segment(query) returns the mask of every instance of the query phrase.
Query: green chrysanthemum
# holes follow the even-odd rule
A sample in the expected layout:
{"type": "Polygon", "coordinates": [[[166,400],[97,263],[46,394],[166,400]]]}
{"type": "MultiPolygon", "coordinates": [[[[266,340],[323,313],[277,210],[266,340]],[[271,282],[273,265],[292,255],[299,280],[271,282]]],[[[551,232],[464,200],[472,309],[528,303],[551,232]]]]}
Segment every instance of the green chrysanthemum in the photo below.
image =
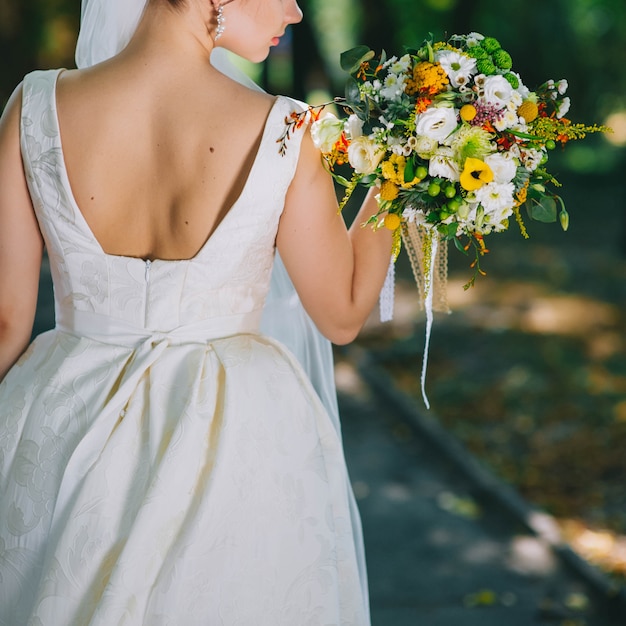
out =
{"type": "Polygon", "coordinates": [[[490,58],[477,59],[477,68],[478,72],[487,75],[492,75],[496,73],[496,67],[490,58]]]}
{"type": "Polygon", "coordinates": [[[515,90],[519,87],[520,82],[518,78],[515,74],[509,72],[504,75],[504,77],[515,90]]]}
{"type": "Polygon", "coordinates": [[[468,158],[482,159],[489,154],[493,152],[493,147],[491,144],[492,135],[483,129],[477,126],[471,126],[467,124],[463,124],[458,131],[453,134],[446,143],[453,149],[455,161],[462,163],[468,158]]]}
{"type": "Polygon", "coordinates": [[[485,37],[481,42],[481,47],[485,49],[489,53],[491,54],[497,50],[501,48],[501,46],[498,40],[492,37],[485,37]]]}
{"type": "Polygon", "coordinates": [[[507,70],[511,69],[512,65],[512,59],[509,53],[502,49],[498,49],[493,53],[492,58],[495,65],[500,69],[507,70]]]}
{"type": "Polygon", "coordinates": [[[489,54],[481,47],[478,45],[467,50],[467,54],[471,57],[477,59],[481,59],[488,58],[489,54]]]}

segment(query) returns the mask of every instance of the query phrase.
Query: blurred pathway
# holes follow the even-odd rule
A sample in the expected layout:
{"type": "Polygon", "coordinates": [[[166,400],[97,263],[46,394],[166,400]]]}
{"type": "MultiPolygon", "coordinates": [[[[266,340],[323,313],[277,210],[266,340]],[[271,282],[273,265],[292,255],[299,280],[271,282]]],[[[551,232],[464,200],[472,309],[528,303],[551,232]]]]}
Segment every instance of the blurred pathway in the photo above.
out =
{"type": "Polygon", "coordinates": [[[482,478],[480,471],[471,470],[473,459],[461,457],[468,454],[441,431],[429,432],[428,417],[415,420],[418,408],[396,401],[388,380],[380,380],[381,373],[371,364],[360,371],[349,349],[347,360],[338,359],[337,367],[344,445],[352,479],[362,515],[368,563],[373,626],[529,626],[534,625],[585,626],[617,626],[626,624],[626,614],[618,615],[619,606],[564,561],[563,556],[525,526],[514,510],[519,503],[513,493],[511,507],[503,506],[498,489],[509,488],[482,478]]]}

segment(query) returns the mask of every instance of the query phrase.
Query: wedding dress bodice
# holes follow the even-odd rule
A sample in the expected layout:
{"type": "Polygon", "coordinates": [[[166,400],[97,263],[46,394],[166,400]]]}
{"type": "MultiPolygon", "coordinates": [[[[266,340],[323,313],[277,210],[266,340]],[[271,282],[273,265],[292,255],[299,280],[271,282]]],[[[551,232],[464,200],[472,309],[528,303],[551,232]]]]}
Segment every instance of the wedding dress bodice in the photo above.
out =
{"type": "Polygon", "coordinates": [[[287,188],[293,176],[297,160],[299,135],[292,136],[293,149],[280,156],[276,141],[284,128],[285,117],[297,107],[289,98],[278,97],[270,112],[254,162],[240,196],[199,252],[189,260],[170,261],[142,259],[106,254],[91,231],[73,196],[65,165],[56,108],[55,88],[59,71],[36,72],[25,84],[23,97],[22,146],[27,157],[25,164],[27,178],[51,262],[55,293],[57,321],[66,327],[75,328],[77,319],[90,315],[90,323],[102,324],[129,325],[137,330],[166,332],[184,326],[206,324],[210,337],[257,329],[264,301],[268,292],[274,253],[274,242],[287,188]],[[215,320],[215,328],[212,332],[208,320],[215,320]]]}

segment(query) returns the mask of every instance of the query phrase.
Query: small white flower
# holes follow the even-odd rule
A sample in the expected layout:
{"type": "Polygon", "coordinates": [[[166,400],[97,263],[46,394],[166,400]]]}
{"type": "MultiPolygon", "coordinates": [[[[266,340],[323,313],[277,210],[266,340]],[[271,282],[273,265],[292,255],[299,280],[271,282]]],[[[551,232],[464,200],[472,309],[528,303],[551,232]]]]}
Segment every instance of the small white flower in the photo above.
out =
{"type": "Polygon", "coordinates": [[[364,123],[356,114],[351,114],[348,118],[345,123],[344,129],[346,133],[352,140],[362,136],[362,131],[364,123]]]}
{"type": "Polygon", "coordinates": [[[441,177],[453,181],[459,181],[460,177],[460,173],[458,165],[454,159],[454,152],[451,148],[445,147],[441,147],[434,153],[429,162],[429,175],[432,177],[441,177]]]}
{"type": "Polygon", "coordinates": [[[423,210],[410,207],[406,207],[403,212],[402,215],[405,220],[410,223],[414,223],[418,225],[426,225],[426,216],[423,210]]]}
{"type": "Polygon", "coordinates": [[[311,126],[311,135],[314,145],[320,150],[325,153],[331,152],[335,143],[340,139],[344,128],[344,122],[340,120],[331,113],[314,122],[311,126]]]}
{"type": "Polygon", "coordinates": [[[432,107],[416,117],[416,134],[430,138],[438,141],[442,141],[447,138],[450,133],[453,132],[457,125],[457,117],[454,109],[447,107],[432,107]]]}
{"type": "Polygon", "coordinates": [[[452,85],[456,87],[466,84],[471,76],[476,72],[476,60],[461,53],[449,50],[443,50],[435,54],[435,60],[439,63],[446,73],[452,85]]]}
{"type": "Polygon", "coordinates": [[[544,152],[540,150],[531,149],[527,149],[520,152],[520,157],[523,165],[531,172],[535,170],[540,164],[544,156],[544,152]]]}
{"type": "Polygon", "coordinates": [[[411,62],[411,58],[409,54],[408,54],[401,57],[400,59],[389,66],[389,70],[395,74],[401,75],[406,73],[410,66],[411,62]]]}
{"type": "Polygon", "coordinates": [[[405,80],[404,76],[400,77],[395,74],[391,73],[385,78],[384,87],[381,89],[380,93],[383,98],[387,100],[394,100],[400,98],[404,91],[405,80]]]}
{"type": "Polygon", "coordinates": [[[507,108],[504,112],[501,117],[497,119],[494,123],[494,127],[500,132],[511,128],[519,123],[519,118],[515,110],[511,110],[507,108]]]}
{"type": "Polygon", "coordinates": [[[557,90],[560,95],[564,95],[566,92],[568,88],[568,81],[565,79],[561,79],[557,84],[557,90]]]}
{"type": "Polygon", "coordinates": [[[484,98],[486,102],[501,107],[507,106],[512,97],[513,89],[510,83],[502,76],[498,75],[486,77],[484,87],[484,98]]]}
{"type": "Polygon", "coordinates": [[[476,200],[483,206],[486,220],[493,225],[497,224],[510,215],[514,204],[514,187],[513,183],[499,183],[493,182],[484,185],[475,192],[476,200]]]}
{"type": "Polygon", "coordinates": [[[499,183],[507,183],[512,181],[516,175],[517,167],[516,163],[509,153],[496,153],[485,157],[484,161],[488,164],[494,175],[494,182],[499,183]]]}
{"type": "Polygon", "coordinates": [[[484,38],[484,35],[481,34],[477,32],[471,32],[470,34],[466,36],[466,41],[468,46],[471,47],[478,45],[484,38]]]}
{"type": "Polygon", "coordinates": [[[566,115],[570,108],[571,101],[569,97],[565,97],[557,103],[557,107],[556,114],[559,119],[566,115]]]}
{"type": "Polygon", "coordinates": [[[474,81],[475,85],[479,88],[483,88],[485,83],[486,78],[486,74],[479,74],[474,77],[474,81]]]}
{"type": "Polygon", "coordinates": [[[367,175],[373,173],[377,168],[384,154],[384,152],[377,143],[365,136],[361,136],[352,141],[348,149],[348,159],[355,172],[367,175]]]}

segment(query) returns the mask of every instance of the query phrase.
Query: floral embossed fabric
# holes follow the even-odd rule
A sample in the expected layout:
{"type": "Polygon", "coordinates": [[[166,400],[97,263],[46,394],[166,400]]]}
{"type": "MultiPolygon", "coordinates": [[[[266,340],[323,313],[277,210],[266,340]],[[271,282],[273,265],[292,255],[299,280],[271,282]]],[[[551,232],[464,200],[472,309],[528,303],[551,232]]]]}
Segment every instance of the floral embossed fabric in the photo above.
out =
{"type": "Polygon", "coordinates": [[[104,253],[75,204],[65,170],[55,104],[56,71],[29,74],[23,86],[22,151],[29,188],[51,262],[56,308],[57,328],[39,336],[0,384],[0,626],[141,626],[316,626],[369,624],[367,602],[358,571],[359,548],[350,517],[350,486],[338,434],[297,361],[281,344],[257,333],[274,257],[274,243],[284,198],[296,166],[300,136],[294,136],[286,157],[279,156],[275,141],[295,103],[279,96],[268,118],[259,151],[241,196],[199,253],[191,261],[146,261],[104,253]]]}

